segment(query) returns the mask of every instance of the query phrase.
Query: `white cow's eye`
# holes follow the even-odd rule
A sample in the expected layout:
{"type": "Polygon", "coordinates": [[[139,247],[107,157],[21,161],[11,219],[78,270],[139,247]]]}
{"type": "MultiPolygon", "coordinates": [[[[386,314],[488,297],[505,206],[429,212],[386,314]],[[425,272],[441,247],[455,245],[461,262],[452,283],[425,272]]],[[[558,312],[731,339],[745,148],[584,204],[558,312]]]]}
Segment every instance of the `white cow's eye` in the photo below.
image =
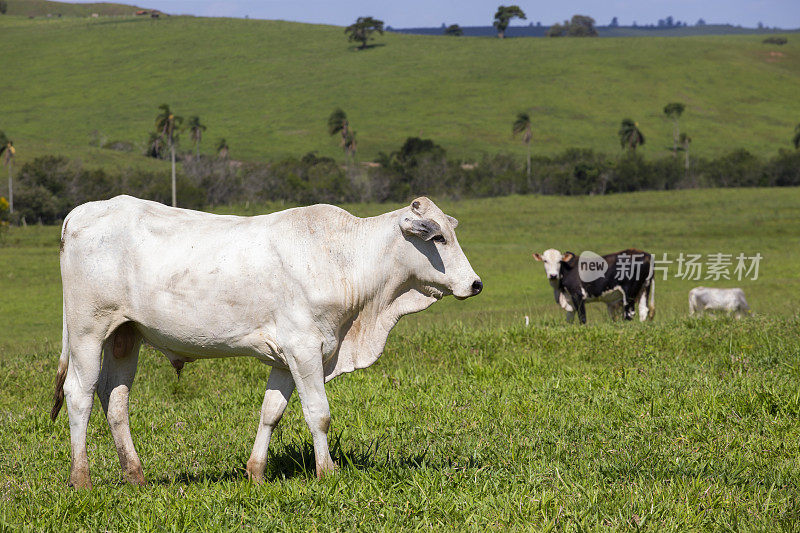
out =
{"type": "Polygon", "coordinates": [[[432,240],[435,242],[441,243],[442,244],[446,244],[446,239],[441,235],[435,235],[432,240]]]}

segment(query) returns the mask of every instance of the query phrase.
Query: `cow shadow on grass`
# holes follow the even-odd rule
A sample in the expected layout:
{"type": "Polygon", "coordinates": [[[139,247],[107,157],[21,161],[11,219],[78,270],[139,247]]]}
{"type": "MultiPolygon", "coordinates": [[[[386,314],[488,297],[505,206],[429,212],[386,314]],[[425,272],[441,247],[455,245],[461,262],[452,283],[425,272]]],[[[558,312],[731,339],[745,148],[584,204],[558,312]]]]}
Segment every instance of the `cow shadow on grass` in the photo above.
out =
{"type": "MultiPolygon", "coordinates": [[[[445,470],[453,467],[453,458],[443,457],[432,460],[428,455],[428,449],[418,453],[399,455],[380,449],[385,437],[377,438],[367,445],[356,448],[342,449],[341,434],[332,435],[330,446],[331,456],[340,471],[354,470],[361,471],[374,470],[395,472],[427,468],[437,470],[445,470]]],[[[271,446],[265,474],[265,482],[273,482],[301,477],[312,478],[316,476],[315,458],[313,444],[309,439],[301,442],[274,442],[271,446]]],[[[152,481],[159,485],[239,482],[248,478],[244,465],[247,459],[242,455],[240,466],[222,470],[209,470],[197,472],[185,472],[152,481]]],[[[484,468],[473,458],[457,458],[458,468],[484,468]]]]}
{"type": "Polygon", "coordinates": [[[363,52],[369,50],[386,46],[386,43],[372,43],[362,47],[360,45],[356,45],[348,47],[350,52],[363,52]]]}
{"type": "MultiPolygon", "coordinates": [[[[422,452],[403,455],[390,454],[380,449],[383,438],[374,439],[368,446],[357,449],[343,449],[341,443],[341,434],[337,434],[332,437],[330,444],[330,452],[332,458],[340,470],[354,469],[359,470],[377,469],[382,470],[410,470],[433,466],[427,461],[428,449],[422,452]]],[[[302,476],[316,476],[314,448],[311,440],[301,442],[281,443],[274,452],[270,452],[266,476],[267,481],[274,481],[302,476]]]]}

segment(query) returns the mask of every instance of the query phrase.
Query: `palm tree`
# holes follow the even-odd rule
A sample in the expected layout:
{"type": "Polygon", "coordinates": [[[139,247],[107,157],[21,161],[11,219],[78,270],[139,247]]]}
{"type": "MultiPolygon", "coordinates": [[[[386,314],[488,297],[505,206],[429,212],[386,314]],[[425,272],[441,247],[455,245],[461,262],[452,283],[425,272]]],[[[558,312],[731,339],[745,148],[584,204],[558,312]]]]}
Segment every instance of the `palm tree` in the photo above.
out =
{"type": "Polygon", "coordinates": [[[679,137],[679,126],[678,121],[685,108],[684,104],[678,102],[674,102],[666,105],[663,110],[664,114],[669,118],[673,119],[674,123],[673,144],[673,149],[674,157],[677,157],[679,137]]]}
{"type": "Polygon", "coordinates": [[[330,115],[328,119],[328,133],[332,136],[338,133],[340,134],[342,139],[341,144],[344,148],[349,128],[349,124],[346,113],[340,108],[336,108],[330,115]]]}
{"type": "Polygon", "coordinates": [[[680,143],[685,154],[685,160],[684,165],[686,170],[688,170],[690,165],[689,164],[689,145],[692,141],[691,137],[690,137],[685,133],[680,133],[680,143]]]}
{"type": "Polygon", "coordinates": [[[348,130],[346,138],[344,142],[344,149],[347,155],[349,155],[355,163],[355,156],[357,149],[356,130],[348,130]]]}
{"type": "Polygon", "coordinates": [[[354,158],[356,150],[355,132],[351,130],[346,113],[340,108],[336,108],[331,114],[328,119],[328,133],[332,136],[338,133],[341,137],[340,145],[345,153],[346,157],[346,163],[348,163],[347,155],[354,158]]]}
{"type": "Polygon", "coordinates": [[[227,159],[229,154],[229,147],[227,143],[225,138],[221,138],[217,143],[216,148],[217,156],[223,159],[227,159]]]}
{"type": "Polygon", "coordinates": [[[9,195],[9,213],[13,214],[14,210],[13,205],[13,158],[16,151],[13,145],[13,141],[7,138],[3,132],[0,132],[0,154],[3,158],[3,164],[7,166],[9,179],[8,183],[9,195]]]}
{"type": "Polygon", "coordinates": [[[622,148],[630,148],[634,153],[637,146],[645,144],[645,138],[639,129],[637,123],[630,119],[628,118],[622,120],[620,129],[618,133],[622,148]]]}
{"type": "Polygon", "coordinates": [[[190,137],[192,141],[195,146],[196,153],[196,157],[199,158],[199,149],[202,138],[202,134],[208,128],[200,122],[199,116],[190,116],[187,127],[190,133],[190,137]]]}
{"type": "Polygon", "coordinates": [[[531,173],[531,158],[530,143],[532,139],[532,125],[529,113],[525,112],[519,112],[512,128],[513,135],[522,134],[523,143],[525,143],[527,147],[527,175],[528,181],[530,181],[531,173]]]}
{"type": "Polygon", "coordinates": [[[183,118],[172,113],[168,104],[163,104],[158,108],[162,111],[157,115],[155,123],[156,129],[167,142],[170,150],[171,162],[172,207],[177,207],[176,188],[176,174],[175,151],[175,142],[183,120],[183,118]]]}
{"type": "Polygon", "coordinates": [[[795,133],[793,139],[793,144],[795,148],[796,149],[800,149],[800,124],[798,124],[795,129],[795,133]]]}

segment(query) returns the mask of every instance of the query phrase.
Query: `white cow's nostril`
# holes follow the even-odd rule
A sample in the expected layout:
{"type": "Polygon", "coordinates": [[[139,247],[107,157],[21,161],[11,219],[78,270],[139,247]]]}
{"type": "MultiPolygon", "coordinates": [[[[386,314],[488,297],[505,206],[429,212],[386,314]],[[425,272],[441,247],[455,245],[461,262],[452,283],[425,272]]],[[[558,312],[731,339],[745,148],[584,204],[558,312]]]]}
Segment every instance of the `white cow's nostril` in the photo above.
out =
{"type": "Polygon", "coordinates": [[[481,280],[477,280],[473,282],[472,287],[472,291],[473,295],[477,295],[481,292],[483,288],[483,284],[481,280]]]}

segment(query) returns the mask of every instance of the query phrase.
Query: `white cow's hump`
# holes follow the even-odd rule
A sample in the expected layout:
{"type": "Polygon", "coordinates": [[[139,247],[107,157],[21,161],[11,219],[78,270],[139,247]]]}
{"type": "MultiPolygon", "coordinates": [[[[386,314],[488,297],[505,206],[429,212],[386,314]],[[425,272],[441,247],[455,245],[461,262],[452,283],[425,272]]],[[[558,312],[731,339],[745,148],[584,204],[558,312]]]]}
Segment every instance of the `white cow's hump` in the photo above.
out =
{"type": "Polygon", "coordinates": [[[120,195],[108,200],[89,202],[75,208],[67,217],[65,227],[70,233],[75,234],[88,227],[110,229],[104,222],[116,226],[123,231],[144,230],[151,234],[160,235],[182,232],[196,232],[205,233],[241,229],[249,227],[266,229],[282,227],[282,231],[314,232],[318,230],[334,231],[351,229],[356,221],[363,220],[336,206],[324,204],[292,208],[264,215],[250,216],[222,215],[188,209],[171,207],[154,201],[141,199],[126,195],[120,195]]]}

